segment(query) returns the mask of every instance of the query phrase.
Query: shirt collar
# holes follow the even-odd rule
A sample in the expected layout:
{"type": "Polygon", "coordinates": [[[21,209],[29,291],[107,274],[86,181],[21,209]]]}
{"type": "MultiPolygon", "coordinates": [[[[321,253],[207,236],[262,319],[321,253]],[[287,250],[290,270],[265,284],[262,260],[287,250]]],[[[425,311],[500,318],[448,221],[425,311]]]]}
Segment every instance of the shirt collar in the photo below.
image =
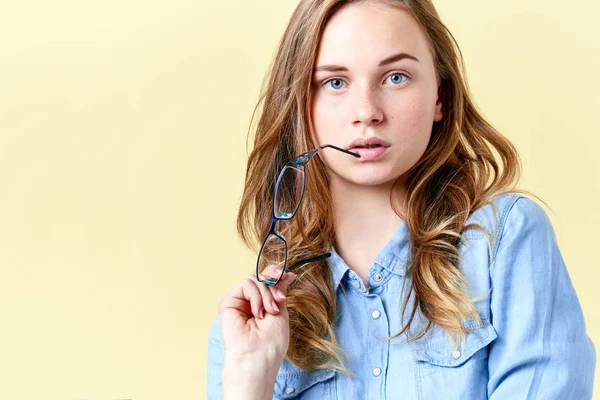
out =
{"type": "MultiPolygon", "coordinates": [[[[389,242],[384,247],[375,258],[374,263],[391,272],[398,275],[403,276],[406,270],[406,262],[409,252],[409,231],[405,220],[403,221],[389,242]]],[[[346,263],[336,251],[334,246],[331,247],[329,261],[333,279],[334,289],[337,290],[341,281],[347,274],[350,269],[346,263]]]]}

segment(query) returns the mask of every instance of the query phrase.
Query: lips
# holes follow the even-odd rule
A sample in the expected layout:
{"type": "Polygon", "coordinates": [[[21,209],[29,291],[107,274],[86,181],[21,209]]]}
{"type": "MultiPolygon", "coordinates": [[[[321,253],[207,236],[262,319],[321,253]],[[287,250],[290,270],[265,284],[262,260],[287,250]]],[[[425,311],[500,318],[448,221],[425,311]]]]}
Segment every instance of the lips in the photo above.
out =
{"type": "Polygon", "coordinates": [[[348,150],[357,149],[363,148],[363,149],[367,148],[386,147],[390,147],[390,144],[383,140],[377,137],[371,137],[367,138],[358,138],[352,142],[348,148],[348,150]]]}
{"type": "Polygon", "coordinates": [[[374,161],[379,159],[383,157],[387,152],[387,147],[379,145],[375,145],[377,146],[367,148],[365,147],[355,147],[351,150],[361,156],[356,162],[363,162],[374,161]]]}
{"type": "Polygon", "coordinates": [[[382,145],[378,144],[373,144],[375,145],[359,146],[352,147],[352,149],[363,148],[368,148],[383,147],[382,145]]]}

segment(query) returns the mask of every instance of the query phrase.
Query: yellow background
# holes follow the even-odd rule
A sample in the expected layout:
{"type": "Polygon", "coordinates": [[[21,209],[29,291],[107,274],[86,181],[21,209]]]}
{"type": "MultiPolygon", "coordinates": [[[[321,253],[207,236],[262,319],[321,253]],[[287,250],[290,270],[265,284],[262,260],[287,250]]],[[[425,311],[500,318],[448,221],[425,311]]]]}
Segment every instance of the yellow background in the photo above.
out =
{"type": "MultiPolygon", "coordinates": [[[[207,334],[222,296],[254,269],[255,257],[236,236],[235,221],[245,173],[247,128],[262,79],[296,1],[270,0],[248,1],[126,1],[2,1],[0,9],[0,316],[0,399],[204,399],[207,334]]],[[[524,161],[523,187],[539,194],[554,208],[550,216],[584,312],[589,333],[597,347],[600,343],[599,277],[598,244],[600,177],[598,116],[600,109],[599,3],[593,0],[572,3],[555,0],[484,2],[476,0],[436,0],[437,9],[461,45],[476,102],[491,122],[516,144],[524,161]]]]}

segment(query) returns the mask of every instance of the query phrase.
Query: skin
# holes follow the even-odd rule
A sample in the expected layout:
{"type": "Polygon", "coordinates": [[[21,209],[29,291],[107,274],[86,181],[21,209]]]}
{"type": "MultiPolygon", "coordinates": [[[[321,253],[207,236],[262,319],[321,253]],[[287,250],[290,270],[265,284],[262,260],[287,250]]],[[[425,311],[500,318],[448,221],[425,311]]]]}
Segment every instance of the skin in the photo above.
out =
{"type": "MultiPolygon", "coordinates": [[[[439,81],[425,35],[411,17],[403,11],[385,6],[362,3],[352,3],[342,7],[329,20],[320,41],[316,66],[332,64],[347,67],[347,72],[316,72],[313,78],[313,97],[311,107],[311,122],[315,144],[336,144],[346,149],[355,138],[377,136],[391,145],[384,157],[374,161],[364,161],[330,149],[319,153],[328,170],[336,217],[336,249],[352,269],[365,280],[372,261],[402,223],[390,206],[389,197],[393,182],[404,175],[422,156],[429,142],[433,123],[442,119],[442,106],[438,96],[439,81]],[[380,61],[399,52],[406,52],[418,58],[419,62],[406,59],[381,67],[380,61]]],[[[277,297],[276,288],[284,294],[296,275],[288,272],[275,289],[257,281],[253,275],[248,276],[221,301],[219,308],[225,356],[222,378],[224,399],[259,399],[272,398],[275,379],[289,346],[289,317],[285,298],[277,297]]],[[[264,275],[274,277],[280,275],[273,265],[264,275]]],[[[403,190],[401,204],[407,195],[403,190]]]]}
{"type": "MultiPolygon", "coordinates": [[[[222,371],[223,399],[250,400],[272,398],[276,378],[279,368],[285,357],[289,344],[289,316],[285,297],[287,289],[296,276],[293,272],[286,273],[275,288],[257,281],[256,276],[250,274],[228,294],[219,304],[219,312],[221,320],[221,333],[225,351],[224,367],[222,371]]],[[[281,271],[278,266],[269,266],[262,277],[278,277],[281,271]]]]}
{"type": "Polygon", "coordinates": [[[356,138],[380,137],[391,145],[383,157],[372,161],[366,161],[329,149],[319,153],[327,168],[336,216],[336,250],[349,266],[367,283],[368,270],[377,254],[391,238],[403,221],[392,209],[389,200],[392,185],[398,177],[402,181],[400,196],[401,211],[405,213],[406,192],[404,186],[405,174],[424,154],[430,139],[433,123],[442,120],[442,105],[439,94],[440,81],[425,33],[409,13],[383,4],[353,3],[344,6],[333,15],[326,25],[319,45],[312,86],[311,119],[313,140],[319,145],[334,144],[347,149],[356,138]],[[380,67],[380,61],[401,51],[416,57],[419,61],[406,58],[380,67]],[[344,66],[348,71],[315,71],[325,65],[344,66]]]}

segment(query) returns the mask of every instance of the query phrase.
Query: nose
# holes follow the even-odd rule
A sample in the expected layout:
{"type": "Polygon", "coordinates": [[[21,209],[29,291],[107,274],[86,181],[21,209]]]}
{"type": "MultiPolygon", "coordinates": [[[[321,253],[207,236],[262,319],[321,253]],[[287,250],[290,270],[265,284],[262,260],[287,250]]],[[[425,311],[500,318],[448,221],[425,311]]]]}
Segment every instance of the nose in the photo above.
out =
{"type": "Polygon", "coordinates": [[[370,85],[365,85],[359,92],[357,96],[357,111],[356,118],[353,125],[358,125],[363,124],[367,126],[374,124],[379,124],[383,118],[383,112],[378,100],[377,94],[370,85]]]}

